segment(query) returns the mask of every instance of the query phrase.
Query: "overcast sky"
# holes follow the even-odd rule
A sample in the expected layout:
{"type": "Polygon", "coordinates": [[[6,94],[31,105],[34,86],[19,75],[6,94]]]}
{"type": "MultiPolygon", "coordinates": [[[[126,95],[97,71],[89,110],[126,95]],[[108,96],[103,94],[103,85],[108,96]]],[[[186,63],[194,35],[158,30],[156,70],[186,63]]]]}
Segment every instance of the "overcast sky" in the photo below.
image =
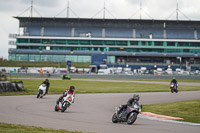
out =
{"type": "MultiPolygon", "coordinates": [[[[70,8],[81,18],[90,18],[97,14],[95,17],[96,18],[103,18],[103,12],[96,14],[102,9],[105,1],[106,9],[113,14],[111,15],[106,11],[106,18],[112,18],[112,16],[118,18],[129,19],[132,15],[132,19],[140,19],[139,11],[140,5],[140,0],[70,0],[70,8]]],[[[179,10],[192,20],[200,20],[200,0],[146,0],[142,0],[142,10],[143,8],[142,17],[144,19],[152,19],[150,18],[156,19],[176,19],[176,14],[174,14],[169,18],[168,18],[176,9],[176,5],[177,1],[178,1],[179,5],[179,10]]],[[[31,0],[0,0],[0,18],[1,16],[0,23],[0,58],[8,58],[8,48],[14,48],[14,46],[8,45],[8,41],[13,39],[8,38],[9,33],[18,33],[18,28],[19,24],[18,20],[14,19],[13,16],[17,16],[21,14],[21,16],[30,16],[30,9],[22,14],[24,10],[30,7],[31,0]]],[[[33,3],[34,9],[36,9],[42,17],[53,17],[55,16],[67,7],[67,0],[34,0],[33,3]]],[[[68,11],[65,11],[56,17],[66,17],[68,11]]],[[[179,11],[179,19],[187,20],[179,11]]],[[[68,17],[76,17],[71,11],[68,17]]],[[[34,12],[32,17],[38,17],[38,13],[34,12]]]]}

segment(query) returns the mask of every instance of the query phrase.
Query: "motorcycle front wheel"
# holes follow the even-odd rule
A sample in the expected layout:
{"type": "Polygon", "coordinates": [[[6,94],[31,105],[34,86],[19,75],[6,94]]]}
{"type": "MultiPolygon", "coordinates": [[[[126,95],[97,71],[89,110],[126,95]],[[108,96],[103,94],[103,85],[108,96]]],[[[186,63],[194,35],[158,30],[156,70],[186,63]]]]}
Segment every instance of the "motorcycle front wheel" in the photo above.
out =
{"type": "Polygon", "coordinates": [[[117,123],[118,122],[117,115],[115,112],[112,117],[112,121],[113,123],[117,123]]]}
{"type": "Polygon", "coordinates": [[[136,121],[137,117],[137,113],[135,112],[131,112],[128,117],[127,120],[127,124],[130,125],[134,123],[136,121]]]}
{"type": "Polygon", "coordinates": [[[62,107],[61,112],[63,112],[67,109],[68,105],[67,103],[63,103],[62,107]]]}

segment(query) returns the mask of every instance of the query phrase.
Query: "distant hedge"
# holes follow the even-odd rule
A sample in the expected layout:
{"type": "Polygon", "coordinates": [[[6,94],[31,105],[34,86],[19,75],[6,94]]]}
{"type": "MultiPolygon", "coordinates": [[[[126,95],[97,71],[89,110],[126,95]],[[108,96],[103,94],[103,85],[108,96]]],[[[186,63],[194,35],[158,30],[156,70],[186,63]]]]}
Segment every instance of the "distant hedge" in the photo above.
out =
{"type": "MultiPolygon", "coordinates": [[[[20,61],[0,61],[0,67],[58,67],[60,66],[62,68],[66,68],[67,63],[65,62],[59,62],[61,63],[55,62],[36,62],[20,61]]],[[[90,64],[91,63],[82,63],[72,62],[72,66],[76,67],[77,68],[88,68],[90,64]]]]}

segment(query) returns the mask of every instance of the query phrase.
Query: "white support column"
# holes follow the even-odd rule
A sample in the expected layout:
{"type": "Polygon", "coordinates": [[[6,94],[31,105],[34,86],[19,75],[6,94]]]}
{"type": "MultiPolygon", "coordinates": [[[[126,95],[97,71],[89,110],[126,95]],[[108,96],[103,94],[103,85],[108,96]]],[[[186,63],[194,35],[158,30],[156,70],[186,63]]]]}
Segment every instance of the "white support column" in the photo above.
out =
{"type": "Polygon", "coordinates": [[[163,31],[163,38],[166,39],[167,39],[167,30],[165,28],[163,31]]]}
{"type": "Polygon", "coordinates": [[[198,33],[196,29],[194,29],[194,39],[196,39],[197,41],[198,37],[198,33]]]}
{"type": "Polygon", "coordinates": [[[133,29],[133,38],[136,38],[136,29],[133,29]]]}
{"type": "Polygon", "coordinates": [[[74,37],[75,35],[75,28],[72,28],[71,35],[71,37],[74,37]]]}
{"type": "Polygon", "coordinates": [[[40,35],[43,36],[44,36],[44,27],[41,27],[41,31],[40,35]]]}
{"type": "Polygon", "coordinates": [[[104,28],[102,28],[102,38],[105,38],[106,33],[106,29],[104,28]]]}

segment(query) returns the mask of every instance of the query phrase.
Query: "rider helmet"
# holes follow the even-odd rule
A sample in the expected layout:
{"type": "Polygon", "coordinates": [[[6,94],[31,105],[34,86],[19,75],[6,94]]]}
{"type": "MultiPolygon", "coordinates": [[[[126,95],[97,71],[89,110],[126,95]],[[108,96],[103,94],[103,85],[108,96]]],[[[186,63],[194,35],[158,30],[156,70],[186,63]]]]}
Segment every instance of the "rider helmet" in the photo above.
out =
{"type": "Polygon", "coordinates": [[[70,86],[70,91],[73,92],[74,92],[75,88],[74,86],[70,86]]]}
{"type": "Polygon", "coordinates": [[[139,101],[140,96],[138,94],[134,94],[133,97],[134,100],[139,101]]]}

